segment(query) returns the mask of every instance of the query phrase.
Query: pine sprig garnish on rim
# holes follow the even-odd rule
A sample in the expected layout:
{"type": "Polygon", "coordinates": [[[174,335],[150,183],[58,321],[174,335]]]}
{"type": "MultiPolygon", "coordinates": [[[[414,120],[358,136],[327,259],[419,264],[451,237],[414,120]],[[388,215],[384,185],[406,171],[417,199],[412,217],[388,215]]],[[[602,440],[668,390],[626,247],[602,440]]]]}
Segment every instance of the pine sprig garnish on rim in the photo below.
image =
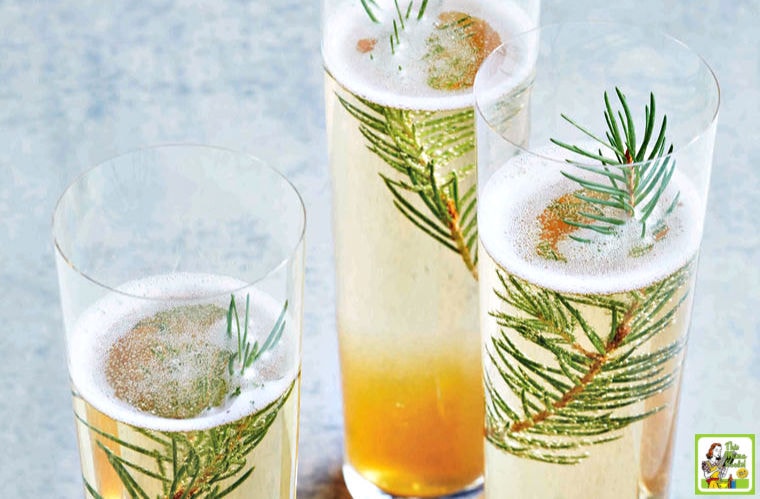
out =
{"type": "MultiPolygon", "coordinates": [[[[410,1],[405,10],[401,7],[398,0],[394,0],[394,11],[395,15],[392,22],[393,30],[389,37],[391,52],[395,54],[396,48],[401,42],[400,33],[406,29],[406,25],[410,20],[412,14],[414,1],[410,1]]],[[[360,0],[363,8],[372,22],[378,24],[381,22],[377,12],[380,7],[376,0],[360,0]]],[[[417,9],[416,20],[421,20],[427,7],[428,0],[422,0],[420,7],[417,9]]]]}
{"type": "Polygon", "coordinates": [[[405,218],[430,237],[459,255],[470,273],[477,279],[476,187],[474,183],[462,192],[461,182],[475,173],[475,164],[467,164],[459,168],[450,167],[458,160],[475,149],[474,113],[472,109],[456,111],[441,117],[434,112],[405,110],[382,106],[357,96],[357,105],[339,96],[342,105],[360,124],[359,130],[368,142],[367,147],[398,174],[394,177],[384,173],[378,173],[392,195],[394,205],[405,218]]]}
{"type": "Polygon", "coordinates": [[[650,347],[650,340],[672,325],[688,294],[684,287],[688,285],[693,266],[692,261],[672,275],[646,288],[613,297],[565,294],[541,288],[519,278],[497,271],[500,287],[493,291],[510,312],[491,312],[500,329],[487,346],[487,355],[493,371],[485,376],[486,396],[486,438],[493,445],[516,456],[554,464],[573,465],[589,456],[585,448],[618,439],[620,430],[663,409],[664,404],[647,410],[635,405],[669,389],[677,381],[679,372],[678,357],[686,343],[684,338],[656,348],[650,347]],[[605,331],[587,322],[584,317],[598,312],[610,318],[605,331]],[[541,363],[525,353],[537,349],[553,360],[541,363]],[[506,390],[512,393],[511,400],[501,394],[506,390]]]}
{"type": "MultiPolygon", "coordinates": [[[[601,148],[595,152],[551,138],[551,142],[578,155],[601,162],[601,166],[592,166],[572,160],[566,160],[580,169],[605,179],[606,183],[566,172],[562,172],[565,177],[579,184],[582,188],[601,195],[593,197],[576,194],[577,198],[603,209],[605,214],[579,213],[592,221],[588,224],[565,219],[567,224],[606,235],[615,234],[620,226],[624,225],[631,219],[641,224],[641,238],[646,237],[648,225],[657,232],[665,216],[671,213],[678,203],[679,195],[675,195],[667,208],[652,222],[651,218],[675,171],[675,162],[672,157],[673,145],[666,147],[667,116],[663,116],[655,139],[654,131],[656,127],[656,110],[654,94],[650,93],[650,103],[645,108],[644,132],[640,145],[637,141],[634,119],[623,92],[616,86],[615,91],[622,109],[614,111],[607,93],[604,93],[605,108],[604,115],[608,129],[605,133],[606,140],[600,138],[563,113],[562,118],[613,154],[606,156],[601,148]]],[[[570,235],[575,241],[588,242],[586,238],[570,235]]]]}
{"type": "Polygon", "coordinates": [[[234,322],[236,333],[236,352],[231,353],[228,363],[228,371],[231,376],[238,366],[240,375],[267,351],[275,347],[281,338],[285,328],[285,316],[288,306],[288,301],[286,300],[278,317],[263,344],[256,341],[252,344],[248,341],[250,305],[250,295],[246,295],[246,305],[242,330],[234,296],[232,294],[226,317],[227,323],[226,333],[228,338],[233,339],[232,331],[234,322]]]}

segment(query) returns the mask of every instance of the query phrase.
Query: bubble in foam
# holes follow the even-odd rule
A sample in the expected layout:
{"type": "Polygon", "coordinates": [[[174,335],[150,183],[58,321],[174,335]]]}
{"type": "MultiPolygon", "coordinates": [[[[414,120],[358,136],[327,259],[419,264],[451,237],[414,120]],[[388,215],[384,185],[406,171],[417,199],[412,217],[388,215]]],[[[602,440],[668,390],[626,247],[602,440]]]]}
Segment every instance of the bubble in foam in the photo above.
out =
{"type": "MultiPolygon", "coordinates": [[[[227,338],[226,317],[229,298],[228,290],[240,289],[246,284],[232,278],[202,274],[174,274],[153,277],[128,283],[106,296],[83,313],[73,330],[69,341],[71,378],[75,389],[94,406],[115,419],[140,427],[164,431],[186,431],[208,428],[236,420],[264,407],[285,392],[297,375],[299,364],[297,345],[289,336],[296,333],[286,326],[283,336],[275,348],[262,355],[240,378],[235,372],[233,380],[228,371],[229,354],[237,348],[237,337],[227,338]],[[233,384],[242,388],[239,396],[227,398],[233,384]],[[218,296],[217,301],[187,302],[205,296],[218,296]],[[135,296],[151,296],[147,300],[135,296]]],[[[249,288],[243,292],[250,296],[249,341],[262,343],[279,316],[282,306],[269,296],[249,288]]]]}
{"type": "MultiPolygon", "coordinates": [[[[591,243],[581,243],[564,236],[557,241],[556,249],[565,261],[552,260],[541,256],[537,250],[541,241],[540,217],[554,201],[579,189],[578,185],[563,176],[560,171],[573,167],[544,158],[565,158],[568,154],[554,145],[536,151],[537,155],[521,154],[513,158],[493,174],[480,192],[478,221],[480,239],[489,255],[506,270],[538,285],[562,292],[610,294],[644,287],[665,277],[688,263],[696,254],[701,236],[699,220],[701,216],[699,198],[691,182],[677,170],[661,202],[665,206],[680,192],[678,207],[666,218],[667,234],[658,241],[642,241],[640,223],[628,223],[619,229],[615,237],[585,231],[582,236],[591,239],[591,243]],[[650,249],[643,246],[653,243],[650,249]]],[[[584,175],[574,170],[575,175],[584,175]]]]}
{"type": "Polygon", "coordinates": [[[470,85],[461,85],[474,77],[474,72],[468,76],[473,64],[479,65],[482,55],[490,52],[497,40],[507,40],[511,35],[532,29],[535,24],[523,9],[511,2],[487,2],[471,0],[445,0],[430,3],[422,20],[409,19],[410,26],[401,34],[401,43],[392,50],[389,40],[395,8],[391,2],[383,2],[385,18],[379,23],[372,23],[361,8],[338,10],[328,21],[323,42],[323,56],[326,68],[335,79],[349,91],[379,104],[399,108],[432,111],[454,109],[473,106],[473,99],[470,85]],[[474,30],[468,44],[455,43],[449,38],[454,30],[450,29],[452,15],[461,13],[477,18],[477,22],[463,24],[466,30],[474,30]],[[443,66],[456,62],[460,78],[456,78],[443,66]],[[463,66],[458,62],[468,58],[474,59],[463,66]]]}

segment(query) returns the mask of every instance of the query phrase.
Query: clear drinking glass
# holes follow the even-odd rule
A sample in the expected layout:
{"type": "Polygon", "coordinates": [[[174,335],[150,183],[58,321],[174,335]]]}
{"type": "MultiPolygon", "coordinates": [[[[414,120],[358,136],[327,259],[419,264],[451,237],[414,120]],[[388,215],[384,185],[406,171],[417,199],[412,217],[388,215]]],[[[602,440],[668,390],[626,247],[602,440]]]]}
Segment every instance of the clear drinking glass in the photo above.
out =
{"type": "Polygon", "coordinates": [[[475,133],[472,86],[476,70],[487,54],[512,34],[536,27],[540,0],[494,2],[471,0],[390,1],[324,0],[322,53],[325,67],[326,117],[333,192],[338,326],[345,427],[345,482],[354,497],[441,496],[479,487],[483,466],[482,420],[483,406],[477,319],[477,248],[475,196],[475,133]]]}
{"type": "Polygon", "coordinates": [[[629,25],[581,24],[547,26],[508,40],[484,62],[475,82],[478,129],[478,166],[481,318],[486,402],[486,497],[640,498],[667,496],[680,381],[705,212],[720,94],[714,74],[702,59],[679,41],[644,28],[629,25]],[[528,59],[536,71],[515,77],[514,66],[524,67],[528,59]]]}
{"type": "Polygon", "coordinates": [[[53,229],[77,433],[87,498],[158,497],[295,498],[301,352],[304,208],[296,189],[279,173],[250,156],[221,149],[198,146],[165,146],[135,151],[99,164],[76,180],[63,194],[54,213],[53,229]]]}

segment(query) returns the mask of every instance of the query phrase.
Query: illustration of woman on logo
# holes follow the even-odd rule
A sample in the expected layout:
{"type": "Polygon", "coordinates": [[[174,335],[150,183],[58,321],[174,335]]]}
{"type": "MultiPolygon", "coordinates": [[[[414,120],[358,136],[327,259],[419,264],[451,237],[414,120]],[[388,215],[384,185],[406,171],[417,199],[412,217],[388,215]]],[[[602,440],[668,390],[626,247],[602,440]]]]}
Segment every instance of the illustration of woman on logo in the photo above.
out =
{"type": "Polygon", "coordinates": [[[730,487],[730,482],[733,481],[733,476],[729,477],[728,481],[722,481],[727,471],[726,458],[722,453],[722,445],[716,442],[711,444],[710,448],[706,454],[707,460],[702,462],[702,468],[709,489],[720,488],[726,488],[730,487]]]}

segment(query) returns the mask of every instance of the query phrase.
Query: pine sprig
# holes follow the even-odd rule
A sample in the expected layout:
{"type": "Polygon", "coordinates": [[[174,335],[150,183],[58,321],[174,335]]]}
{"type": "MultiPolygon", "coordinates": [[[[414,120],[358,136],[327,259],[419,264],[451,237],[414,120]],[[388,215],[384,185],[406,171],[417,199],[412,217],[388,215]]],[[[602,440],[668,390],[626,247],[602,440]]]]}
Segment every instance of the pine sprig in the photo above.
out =
{"type": "MultiPolygon", "coordinates": [[[[247,460],[248,456],[264,438],[295,386],[293,382],[282,396],[255,413],[235,422],[209,429],[189,432],[169,432],[140,429],[134,429],[155,444],[149,448],[136,445],[95,427],[77,414],[75,416],[78,422],[88,429],[99,450],[105,453],[108,461],[131,498],[151,499],[147,491],[160,486],[162,493],[158,499],[192,498],[197,499],[217,499],[227,496],[244,482],[256,469],[247,460]],[[103,443],[109,442],[130,450],[129,458],[120,456],[103,443]],[[135,462],[135,455],[139,456],[140,462],[135,462]]],[[[84,479],[86,491],[95,499],[101,498],[94,486],[84,479]]]]}
{"type": "Polygon", "coordinates": [[[563,294],[536,286],[514,276],[497,271],[501,286],[493,291],[509,310],[490,313],[500,328],[500,334],[492,338],[486,353],[494,372],[485,379],[487,398],[487,438],[494,445],[517,456],[555,464],[577,464],[588,456],[585,448],[618,439],[620,430],[661,410],[664,406],[636,412],[633,406],[670,388],[678,378],[678,359],[686,340],[679,339],[665,346],[649,351],[645,348],[654,337],[673,324],[676,314],[686,299],[688,282],[694,265],[690,263],[657,284],[616,297],[563,294]],[[553,360],[546,363],[535,361],[515,342],[516,338],[534,345],[553,360]],[[610,318],[605,332],[586,322],[584,315],[601,313],[610,318]],[[502,395],[505,387],[512,394],[510,403],[502,395]]]}
{"type": "Polygon", "coordinates": [[[368,142],[367,147],[396,172],[394,176],[384,173],[379,174],[392,195],[393,203],[400,213],[419,229],[439,243],[460,255],[469,272],[477,279],[477,241],[475,184],[471,185],[462,191],[462,184],[474,172],[475,164],[468,164],[460,168],[452,168],[452,164],[475,149],[474,113],[471,109],[455,112],[439,118],[434,112],[414,111],[386,107],[358,97],[356,105],[339,96],[339,101],[349,114],[359,121],[361,133],[368,142]]]}
{"type": "MultiPolygon", "coordinates": [[[[641,225],[641,238],[646,237],[648,224],[656,229],[662,224],[662,219],[673,211],[679,199],[678,193],[663,213],[652,224],[650,220],[675,171],[675,162],[672,157],[673,145],[666,146],[667,117],[663,116],[659,126],[656,125],[656,107],[654,95],[650,92],[650,101],[644,112],[644,132],[641,142],[637,143],[634,119],[623,92],[617,86],[615,90],[621,109],[614,111],[606,91],[604,95],[605,108],[604,115],[607,128],[604,140],[588,130],[563,113],[562,118],[603,147],[607,154],[600,148],[592,151],[554,139],[549,139],[555,144],[578,155],[600,162],[600,166],[585,165],[572,160],[567,160],[577,168],[592,174],[590,179],[562,171],[563,176],[577,183],[583,188],[602,195],[598,197],[575,196],[606,211],[604,216],[586,213],[578,213],[592,221],[587,223],[564,221],[568,224],[606,235],[616,234],[617,228],[634,219],[641,225]],[[655,128],[659,130],[655,136],[655,128]]],[[[589,240],[570,235],[575,240],[585,242],[589,240]]]]}
{"type": "Polygon", "coordinates": [[[228,363],[228,371],[231,376],[238,366],[240,375],[268,350],[274,348],[283,334],[285,327],[285,316],[288,306],[288,301],[286,300],[280,313],[264,343],[260,345],[256,340],[252,345],[248,339],[250,304],[250,295],[246,295],[246,304],[242,330],[234,296],[231,296],[226,318],[227,322],[226,334],[228,338],[232,339],[233,324],[235,324],[237,349],[230,356],[228,363]]]}
{"type": "MultiPolygon", "coordinates": [[[[413,12],[413,0],[409,1],[405,9],[402,8],[398,0],[393,0],[394,14],[392,21],[393,30],[389,36],[389,41],[392,53],[395,54],[396,49],[401,42],[400,33],[405,30],[413,12]]],[[[380,7],[376,0],[361,0],[361,4],[370,19],[373,23],[380,24],[381,22],[379,14],[380,7]]],[[[423,0],[417,10],[416,16],[416,20],[421,20],[427,8],[428,0],[423,0]]]]}

